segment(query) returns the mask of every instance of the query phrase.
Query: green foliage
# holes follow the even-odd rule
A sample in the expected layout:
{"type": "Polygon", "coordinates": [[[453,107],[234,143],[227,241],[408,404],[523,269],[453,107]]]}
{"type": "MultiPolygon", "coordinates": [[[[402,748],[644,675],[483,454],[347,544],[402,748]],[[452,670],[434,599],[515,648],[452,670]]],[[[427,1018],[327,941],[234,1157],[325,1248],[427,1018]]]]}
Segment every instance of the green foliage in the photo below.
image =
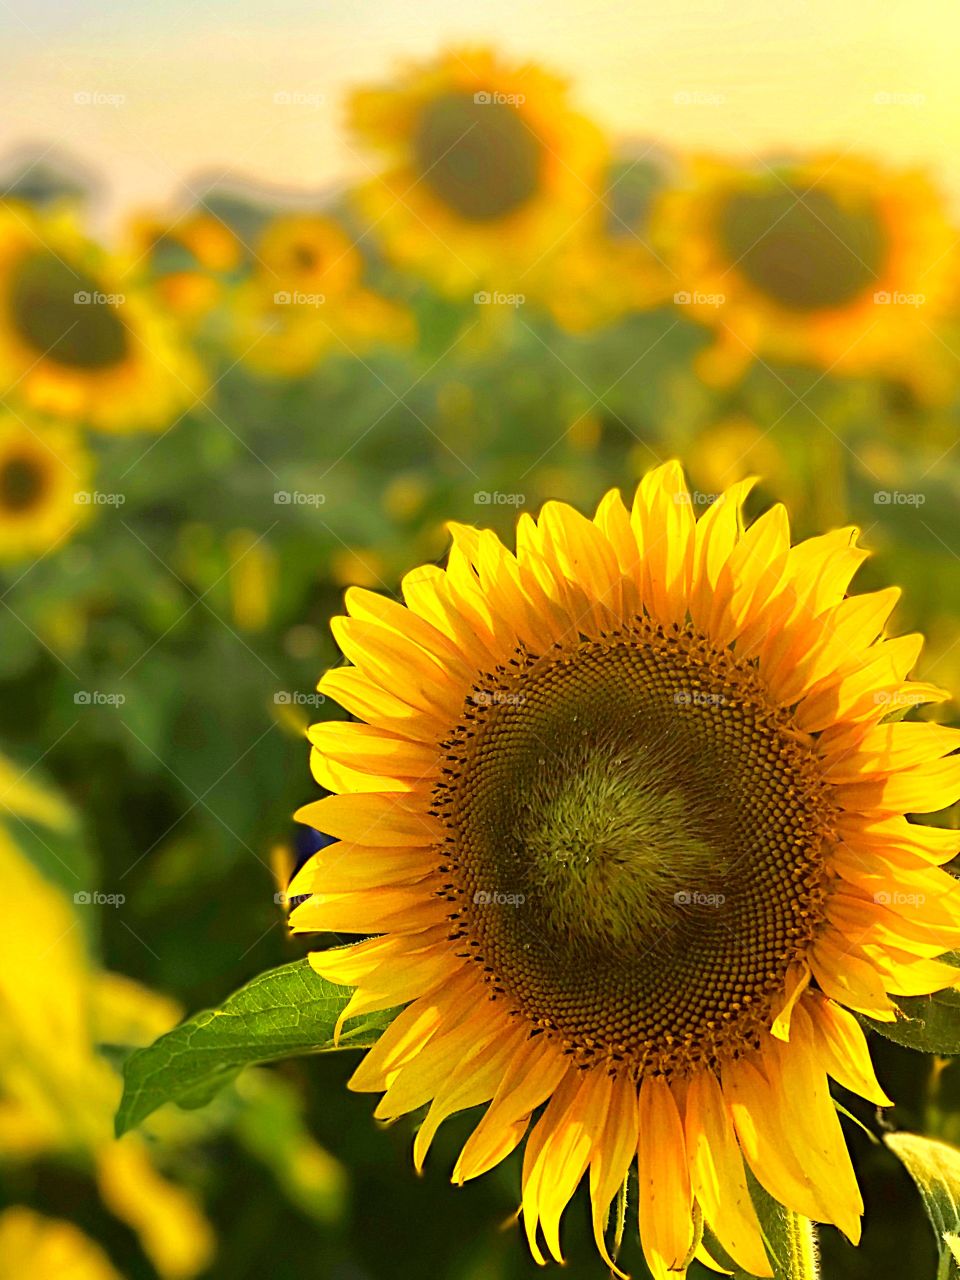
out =
{"type": "Polygon", "coordinates": [[[960,1150],[941,1142],[917,1134],[897,1133],[885,1136],[886,1144],[902,1162],[917,1186],[936,1236],[939,1260],[937,1280],[956,1280],[960,1275],[960,1170],[960,1150]]]}
{"type": "Polygon", "coordinates": [[[145,1049],[133,1052],[124,1064],[124,1092],[115,1123],[118,1136],[135,1127],[165,1102],[173,1101],[186,1108],[204,1106],[247,1065],[272,1061],[296,1055],[330,1052],[337,1048],[366,1048],[374,1043],[388,1014],[350,1020],[337,1047],[333,1041],[335,1024],[351,993],[316,974],[305,959],[261,974],[225,1000],[221,1007],[198,1013],[145,1049]]]}

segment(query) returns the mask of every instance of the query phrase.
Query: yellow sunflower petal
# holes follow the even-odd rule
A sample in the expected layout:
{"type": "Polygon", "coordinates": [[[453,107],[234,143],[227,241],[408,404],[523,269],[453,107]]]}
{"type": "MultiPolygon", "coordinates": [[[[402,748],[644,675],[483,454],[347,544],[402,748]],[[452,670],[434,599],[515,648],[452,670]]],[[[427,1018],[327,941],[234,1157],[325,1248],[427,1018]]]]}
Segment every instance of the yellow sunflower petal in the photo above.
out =
{"type": "Polygon", "coordinates": [[[646,1260],[654,1274],[681,1268],[690,1253],[694,1237],[693,1202],[683,1126],[674,1096],[669,1086],[661,1077],[646,1076],[641,1085],[639,1099],[638,1190],[640,1232],[646,1260]]]}
{"type": "Polygon", "coordinates": [[[756,1276],[770,1276],[772,1272],[765,1251],[759,1224],[748,1189],[741,1156],[732,1121],[725,1106],[720,1086],[713,1072],[707,1069],[691,1077],[686,1100],[685,1130],[693,1193],[702,1207],[704,1215],[724,1249],[745,1270],[756,1276]]]}
{"type": "Polygon", "coordinates": [[[876,1079],[864,1032],[856,1018],[836,1003],[815,993],[809,1005],[810,1019],[821,1062],[824,1068],[838,1083],[879,1106],[893,1105],[876,1079]]]}

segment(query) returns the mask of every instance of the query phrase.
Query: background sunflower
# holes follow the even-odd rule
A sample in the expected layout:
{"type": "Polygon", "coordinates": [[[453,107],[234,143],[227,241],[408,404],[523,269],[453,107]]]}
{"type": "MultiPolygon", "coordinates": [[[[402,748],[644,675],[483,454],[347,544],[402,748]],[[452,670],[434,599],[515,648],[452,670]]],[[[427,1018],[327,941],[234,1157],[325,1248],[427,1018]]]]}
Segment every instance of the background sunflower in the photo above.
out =
{"type": "Polygon", "coordinates": [[[942,199],[923,172],[887,170],[862,158],[837,153],[745,168],[706,159],[694,163],[685,181],[662,192],[651,214],[651,233],[681,284],[674,299],[716,331],[716,347],[701,357],[700,372],[719,381],[736,377],[753,358],[793,361],[840,373],[873,372],[881,376],[909,380],[920,395],[939,396],[949,392],[944,382],[955,375],[955,364],[937,342],[935,326],[944,320],[956,303],[956,239],[942,199]]]}
{"type": "Polygon", "coordinates": [[[181,412],[199,398],[202,387],[199,362],[191,351],[180,344],[167,316],[138,295],[136,281],[83,236],[68,210],[43,215],[19,204],[8,204],[0,213],[0,382],[5,397],[16,397],[30,410],[49,414],[71,423],[109,431],[157,429],[168,425],[181,412]]]}
{"type": "Polygon", "coordinates": [[[71,536],[91,514],[93,497],[88,487],[92,473],[92,461],[75,435],[67,429],[39,425],[32,429],[22,420],[9,413],[0,419],[0,557],[7,560],[32,560],[53,550],[71,536]]]}

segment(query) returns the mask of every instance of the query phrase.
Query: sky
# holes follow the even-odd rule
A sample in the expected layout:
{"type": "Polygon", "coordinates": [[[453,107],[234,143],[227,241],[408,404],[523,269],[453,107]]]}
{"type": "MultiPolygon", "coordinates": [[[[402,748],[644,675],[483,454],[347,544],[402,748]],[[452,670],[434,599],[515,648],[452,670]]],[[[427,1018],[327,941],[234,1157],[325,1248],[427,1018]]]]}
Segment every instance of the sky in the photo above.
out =
{"type": "Polygon", "coordinates": [[[176,206],[202,179],[247,180],[298,190],[328,189],[370,171],[371,157],[358,150],[343,128],[343,97],[353,85],[380,82],[405,61],[425,59],[449,43],[489,43],[522,61],[533,59],[569,78],[576,103],[615,136],[747,157],[801,148],[857,149],[898,164],[926,167],[960,206],[960,80],[956,71],[960,7],[955,0],[645,0],[627,4],[569,0],[496,0],[470,6],[448,0],[283,0],[271,4],[250,0],[0,0],[0,173],[20,151],[78,162],[99,181],[101,220],[111,224],[132,208],[176,206]]]}

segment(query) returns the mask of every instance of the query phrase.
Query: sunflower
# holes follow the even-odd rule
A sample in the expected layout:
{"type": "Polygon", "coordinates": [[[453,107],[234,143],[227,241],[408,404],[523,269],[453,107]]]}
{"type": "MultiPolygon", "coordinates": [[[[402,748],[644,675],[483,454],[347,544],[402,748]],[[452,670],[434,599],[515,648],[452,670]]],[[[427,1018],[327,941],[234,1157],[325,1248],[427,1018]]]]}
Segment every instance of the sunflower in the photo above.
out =
{"type": "Polygon", "coordinates": [[[267,225],[257,246],[255,272],[237,291],[234,313],[234,346],[247,364],[261,373],[296,376],[309,372],[329,351],[358,355],[379,344],[407,346],[413,338],[413,321],[408,309],[368,288],[362,280],[363,258],[340,224],[323,214],[280,215],[267,225]]]}
{"type": "Polygon", "coordinates": [[[112,433],[161,428],[190,406],[201,394],[202,380],[196,358],[179,343],[161,315],[133,290],[128,274],[83,236],[68,213],[41,214],[24,206],[0,205],[0,394],[14,392],[29,408],[112,433]]]}
{"type": "Polygon", "coordinates": [[[222,299],[224,278],[240,266],[243,256],[241,243],[232,230],[218,217],[200,208],[178,217],[165,218],[152,213],[138,215],[133,220],[128,233],[137,262],[148,260],[152,286],[164,306],[188,321],[202,318],[222,299]]]}
{"type": "Polygon", "coordinates": [[[340,225],[332,218],[317,214],[284,214],[276,217],[265,227],[257,247],[257,261],[263,271],[274,279],[277,288],[321,294],[325,297],[339,296],[358,284],[363,264],[359,250],[340,225]]]}
{"type": "Polygon", "coordinates": [[[351,106],[351,121],[359,137],[387,155],[388,169],[360,189],[360,202],[393,260],[426,276],[447,293],[465,294],[478,284],[522,291],[524,273],[552,251],[600,199],[606,150],[598,130],[568,106],[565,84],[534,65],[507,65],[487,49],[452,49],[432,63],[412,67],[399,82],[355,93],[351,106]]]}
{"type": "Polygon", "coordinates": [[[893,994],[926,992],[956,983],[959,972],[936,958],[960,941],[960,904],[954,879],[939,866],[960,850],[960,834],[909,823],[904,812],[941,810],[960,789],[960,732],[928,723],[888,723],[890,711],[948,695],[906,679],[922,645],[918,636],[885,637],[896,589],[849,597],[845,590],[865,555],[849,527],[791,546],[786,512],[777,505],[745,528],[741,509],[751,481],[734,485],[697,519],[680,467],[672,462],[645,476],[630,512],[612,490],[591,521],[556,501],[519,521],[515,556],[492,533],[454,524],[447,567],[423,566],[403,578],[403,604],[355,587],[333,632],[352,665],[329,671],[318,686],[362,722],[316,724],[310,731],[314,776],[334,794],[306,806],[297,817],[340,842],[317,853],[289,889],[310,896],[291,914],[294,928],[376,935],[311,957],[317,972],[356,989],[342,1017],[404,1005],[350,1080],[354,1090],[384,1091],[375,1114],[388,1119],[430,1104],[413,1149],[419,1167],[441,1120],[460,1109],[488,1104],[453,1169],[459,1184],[493,1167],[523,1141],[522,1214],[533,1255],[560,1257],[560,1215],[587,1172],[597,1246],[610,1264],[604,1229],[610,1204],[636,1161],[641,1245],[657,1280],[686,1265],[705,1219],[724,1249],[751,1274],[770,1275],[744,1169],[784,1205],[858,1239],[862,1202],[828,1087],[828,1077],[883,1106],[857,1014],[893,1021],[893,994]]]}
{"type": "Polygon", "coordinates": [[[29,1276],[34,1280],[123,1280],[101,1247],[70,1222],[43,1216],[24,1206],[16,1205],[0,1211],[0,1280],[15,1280],[22,1276],[29,1276]]]}
{"type": "Polygon", "coordinates": [[[0,560],[19,559],[44,553],[66,539],[90,513],[88,485],[92,469],[90,458],[72,431],[62,428],[46,428],[41,431],[32,430],[10,414],[0,418],[0,560]]]}
{"type": "Polygon", "coordinates": [[[587,333],[609,325],[629,313],[648,310],[669,301],[674,289],[672,276],[649,241],[649,209],[659,172],[652,164],[624,159],[612,163],[602,177],[599,200],[562,241],[524,277],[524,292],[550,312],[560,327],[571,333],[587,333]]]}
{"type": "Polygon", "coordinates": [[[950,309],[956,268],[955,236],[939,193],[922,173],[889,171],[863,159],[822,155],[753,170],[712,160],[693,162],[687,183],[660,194],[651,213],[651,234],[676,275],[675,298],[687,312],[716,331],[716,346],[703,357],[700,370],[708,380],[721,382],[737,376],[755,355],[853,374],[879,371],[915,384],[942,384],[948,375],[931,328],[950,309]]]}

